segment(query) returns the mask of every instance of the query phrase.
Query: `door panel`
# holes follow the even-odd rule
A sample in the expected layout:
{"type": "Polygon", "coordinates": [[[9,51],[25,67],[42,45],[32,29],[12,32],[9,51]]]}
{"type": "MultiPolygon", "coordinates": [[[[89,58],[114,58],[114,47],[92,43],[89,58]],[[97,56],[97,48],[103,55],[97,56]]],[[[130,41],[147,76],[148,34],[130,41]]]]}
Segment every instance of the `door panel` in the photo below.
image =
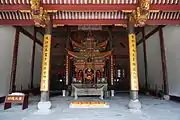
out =
{"type": "Polygon", "coordinates": [[[116,60],[115,72],[115,76],[114,85],[115,90],[126,91],[128,91],[130,88],[130,81],[129,77],[130,79],[129,68],[129,59],[126,59],[122,60],[116,60]]]}

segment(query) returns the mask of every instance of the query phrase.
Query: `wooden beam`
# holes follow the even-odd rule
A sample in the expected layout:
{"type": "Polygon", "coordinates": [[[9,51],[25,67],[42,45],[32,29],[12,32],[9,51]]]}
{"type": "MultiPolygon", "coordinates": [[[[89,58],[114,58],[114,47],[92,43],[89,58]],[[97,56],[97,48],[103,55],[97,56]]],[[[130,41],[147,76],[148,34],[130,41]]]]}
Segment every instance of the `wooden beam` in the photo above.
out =
{"type": "MultiPolygon", "coordinates": [[[[30,33],[22,27],[19,27],[20,32],[27,36],[28,37],[32,40],[35,38],[33,37],[35,36],[31,35],[31,33],[30,33]]],[[[43,43],[39,40],[36,38],[36,43],[40,45],[41,46],[43,46],[43,43]]]]}
{"type": "Polygon", "coordinates": [[[8,5],[4,4],[3,6],[1,3],[0,7],[0,11],[11,11],[24,10],[30,10],[30,8],[31,10],[30,5],[8,5]]]}
{"type": "MultiPolygon", "coordinates": [[[[130,10],[135,10],[137,8],[137,4],[73,4],[75,5],[69,4],[45,4],[43,5],[42,5],[45,10],[56,10],[63,11],[61,10],[74,11],[113,11],[130,10]]],[[[180,6],[179,4],[175,5],[170,5],[172,4],[167,5],[159,4],[153,4],[151,5],[150,6],[150,10],[161,10],[176,11],[180,10],[180,6]]],[[[26,10],[30,10],[30,5],[0,5],[0,11],[9,11],[26,10]]]]}
{"type": "Polygon", "coordinates": [[[0,20],[0,25],[6,25],[19,26],[29,26],[34,25],[34,21],[32,20],[0,20]]]}
{"type": "Polygon", "coordinates": [[[65,5],[61,4],[58,4],[54,5],[43,5],[44,9],[60,10],[75,11],[113,11],[128,10],[135,10],[137,6],[136,5],[128,4],[76,4],[72,5],[68,4],[70,5],[66,4],[67,5],[63,4],[65,5]]]}
{"type": "MultiPolygon", "coordinates": [[[[79,30],[78,30],[78,26],[60,26],[55,28],[54,27],[53,32],[57,32],[62,31],[63,32],[67,32],[67,27],[71,32],[74,31],[81,31],[79,30]]],[[[121,26],[113,26],[112,24],[111,29],[111,31],[113,32],[117,32],[115,31],[120,32],[126,31],[126,28],[125,28],[121,26]]],[[[37,29],[38,32],[41,32],[41,34],[44,34],[45,30],[43,29],[45,28],[39,27],[37,29]]],[[[108,31],[108,27],[106,26],[102,26],[102,30],[100,31],[108,31]]],[[[135,31],[139,32],[142,30],[140,29],[142,28],[138,27],[134,29],[136,30],[135,31]]]]}
{"type": "MultiPolygon", "coordinates": [[[[128,4],[130,5],[126,4],[73,4],[75,5],[69,4],[46,4],[42,5],[45,10],[56,10],[60,11],[64,10],[71,11],[103,11],[101,10],[106,11],[123,10],[134,10],[136,9],[136,5],[128,4]]],[[[8,11],[25,10],[30,10],[30,6],[28,5],[0,5],[0,11],[3,10],[8,11]]]]}
{"type": "Polygon", "coordinates": [[[72,25],[107,25],[122,24],[126,24],[127,23],[126,20],[120,19],[115,19],[117,20],[113,19],[111,19],[107,20],[109,19],[99,20],[95,20],[97,19],[89,20],[91,19],[87,20],[72,20],[66,19],[68,20],[53,20],[53,23],[56,24],[72,25]]]}
{"type": "Polygon", "coordinates": [[[167,69],[166,60],[166,56],[164,42],[163,31],[161,27],[159,30],[160,47],[161,53],[162,68],[163,76],[164,89],[164,93],[165,95],[169,95],[168,77],[167,69]]]}
{"type": "Polygon", "coordinates": [[[149,33],[146,35],[145,34],[145,39],[141,39],[137,42],[137,46],[142,43],[142,42],[146,40],[154,34],[159,31],[160,28],[164,27],[164,24],[163,26],[159,26],[154,29],[149,33]]]}
{"type": "MultiPolygon", "coordinates": [[[[53,20],[53,24],[70,25],[74,26],[79,25],[106,25],[123,24],[127,24],[127,20],[119,19],[107,20],[109,19],[103,20],[94,20],[96,19],[92,20],[91,19],[87,20],[71,20],[67,19],[69,20],[53,20]]],[[[33,20],[0,20],[0,25],[6,25],[23,26],[30,26],[34,25],[34,24],[33,20]]],[[[147,23],[147,25],[175,25],[180,24],[180,20],[148,20],[147,23]]]]}
{"type": "Polygon", "coordinates": [[[157,10],[164,11],[162,10],[169,11],[179,11],[180,9],[180,4],[172,5],[174,4],[151,4],[150,6],[150,10],[157,10]]]}
{"type": "Polygon", "coordinates": [[[180,20],[176,19],[178,20],[148,20],[146,24],[149,25],[179,25],[180,24],[180,20]]]}
{"type": "Polygon", "coordinates": [[[148,76],[147,78],[148,74],[148,69],[147,64],[148,66],[147,62],[147,58],[146,47],[145,32],[145,28],[143,26],[142,31],[143,46],[144,60],[144,64],[145,76],[145,89],[147,93],[148,91],[148,76]]]}
{"type": "Polygon", "coordinates": [[[18,51],[19,45],[19,41],[20,31],[18,26],[16,29],[15,40],[14,41],[13,56],[12,63],[11,74],[10,85],[9,89],[9,93],[11,93],[15,91],[16,91],[15,81],[16,79],[16,73],[17,63],[18,51]]]}

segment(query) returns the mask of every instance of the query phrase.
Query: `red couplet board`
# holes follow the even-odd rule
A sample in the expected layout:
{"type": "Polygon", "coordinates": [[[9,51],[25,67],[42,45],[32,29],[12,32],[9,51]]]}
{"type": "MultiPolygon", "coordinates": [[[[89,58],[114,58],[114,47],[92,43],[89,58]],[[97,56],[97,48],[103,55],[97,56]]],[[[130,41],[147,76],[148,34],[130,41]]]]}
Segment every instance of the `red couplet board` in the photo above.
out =
{"type": "Polygon", "coordinates": [[[22,105],[22,110],[26,109],[27,107],[28,109],[28,95],[10,95],[6,96],[6,98],[4,104],[4,110],[11,108],[11,104],[14,103],[21,103],[22,105]]]}

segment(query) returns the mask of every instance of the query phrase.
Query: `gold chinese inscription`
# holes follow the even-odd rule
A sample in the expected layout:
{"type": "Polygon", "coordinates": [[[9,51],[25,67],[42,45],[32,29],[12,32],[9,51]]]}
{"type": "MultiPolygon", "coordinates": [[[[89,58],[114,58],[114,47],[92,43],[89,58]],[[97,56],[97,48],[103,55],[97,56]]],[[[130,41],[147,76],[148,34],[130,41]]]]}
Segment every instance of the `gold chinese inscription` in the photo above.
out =
{"type": "Polygon", "coordinates": [[[69,77],[68,79],[69,73],[68,75],[69,67],[69,56],[67,54],[66,59],[66,85],[68,85],[68,81],[69,77]]]}
{"type": "Polygon", "coordinates": [[[135,34],[129,34],[129,48],[130,62],[130,71],[131,85],[131,90],[139,90],[138,80],[137,67],[137,61],[136,46],[136,38],[135,34]]]}
{"type": "Polygon", "coordinates": [[[111,56],[111,85],[113,85],[113,78],[114,80],[113,76],[114,78],[113,69],[113,56],[111,56]]]}
{"type": "Polygon", "coordinates": [[[21,102],[24,98],[24,96],[7,96],[6,101],[10,101],[21,102]]]}
{"type": "Polygon", "coordinates": [[[43,53],[42,66],[41,81],[41,91],[48,91],[49,89],[49,71],[50,57],[51,40],[51,36],[50,34],[46,34],[45,36],[44,34],[44,40],[43,49],[43,53]]]}

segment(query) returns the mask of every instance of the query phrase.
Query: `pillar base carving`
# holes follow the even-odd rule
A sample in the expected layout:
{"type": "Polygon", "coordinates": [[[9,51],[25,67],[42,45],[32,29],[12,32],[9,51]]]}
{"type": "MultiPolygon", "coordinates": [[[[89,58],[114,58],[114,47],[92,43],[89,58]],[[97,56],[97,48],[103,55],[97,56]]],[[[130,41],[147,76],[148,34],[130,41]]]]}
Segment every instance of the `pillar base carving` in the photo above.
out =
{"type": "Polygon", "coordinates": [[[141,109],[141,102],[138,100],[130,100],[128,104],[128,108],[131,109],[137,109],[135,110],[141,109]]]}
{"type": "Polygon", "coordinates": [[[170,96],[169,95],[165,95],[163,96],[164,100],[170,100],[170,96]]]}
{"type": "Polygon", "coordinates": [[[38,104],[38,109],[41,111],[45,111],[46,112],[50,110],[51,108],[51,102],[50,101],[42,102],[40,101],[38,104]]]}

